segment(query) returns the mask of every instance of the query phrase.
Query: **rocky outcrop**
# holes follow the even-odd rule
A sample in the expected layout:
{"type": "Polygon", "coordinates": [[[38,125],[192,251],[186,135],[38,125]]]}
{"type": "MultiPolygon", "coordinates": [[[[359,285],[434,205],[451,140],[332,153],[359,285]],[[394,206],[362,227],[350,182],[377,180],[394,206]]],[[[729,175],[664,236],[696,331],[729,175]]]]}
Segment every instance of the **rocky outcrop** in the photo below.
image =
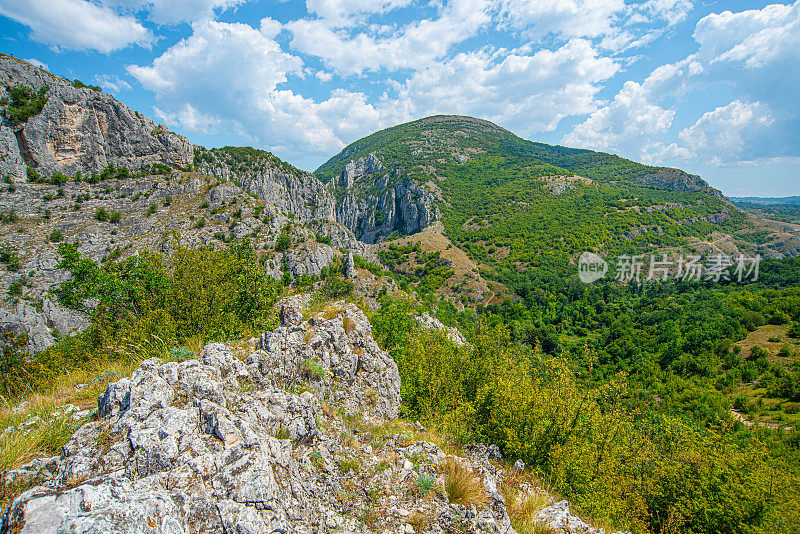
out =
{"type": "Polygon", "coordinates": [[[216,178],[221,181],[234,183],[245,191],[266,201],[267,206],[275,211],[291,215],[297,220],[305,222],[313,219],[334,220],[334,201],[326,187],[313,175],[290,166],[270,153],[262,150],[249,149],[247,153],[249,157],[245,162],[239,162],[232,157],[226,148],[208,150],[199,146],[195,146],[195,161],[199,172],[216,178]]]}
{"type": "Polygon", "coordinates": [[[298,246],[286,252],[284,258],[289,271],[294,278],[299,278],[303,276],[320,276],[323,268],[328,267],[335,257],[340,256],[333,248],[325,244],[319,243],[307,243],[298,246]]]}
{"type": "Polygon", "coordinates": [[[522,481],[519,470],[503,468],[499,448],[478,443],[465,447],[463,456],[450,455],[423,438],[423,426],[397,421],[400,383],[396,364],[374,342],[366,317],[352,304],[333,303],[323,312],[311,313],[302,296],[281,301],[281,326],[240,349],[221,343],[207,344],[198,356],[181,361],[144,360],[131,376],[110,383],[98,399],[94,415],[67,405],[53,413],[51,422],[35,416],[20,424],[17,432],[69,418],[84,421],[58,456],[36,459],[26,465],[1,473],[0,484],[8,493],[24,487],[3,515],[2,532],[19,534],[226,533],[400,533],[483,532],[489,534],[516,534],[506,508],[506,495],[542,494],[549,505],[535,517],[546,526],[575,534],[601,533],[570,513],[567,502],[556,503],[542,490],[522,481]],[[448,495],[445,483],[449,476],[469,476],[479,496],[464,504],[448,495]]]}
{"type": "Polygon", "coordinates": [[[356,160],[352,160],[346,165],[344,170],[338,180],[338,186],[347,189],[352,188],[356,180],[368,174],[372,174],[383,170],[384,168],[382,164],[375,155],[371,154],[356,160]]]}
{"type": "Polygon", "coordinates": [[[445,333],[448,339],[459,346],[465,345],[467,343],[465,339],[458,329],[444,325],[440,320],[432,316],[429,313],[425,312],[415,318],[417,323],[421,328],[432,330],[439,330],[445,333]]]}
{"type": "Polygon", "coordinates": [[[707,193],[716,198],[731,204],[729,199],[723,195],[721,191],[712,187],[704,180],[700,176],[689,174],[679,169],[671,168],[659,168],[656,172],[635,179],[636,182],[646,185],[656,186],[678,191],[699,191],[707,193]]]}
{"type": "Polygon", "coordinates": [[[35,168],[40,175],[46,178],[56,171],[72,176],[79,171],[85,175],[100,171],[109,164],[134,170],[147,168],[156,163],[177,167],[188,165],[192,162],[192,145],[182,136],[172,133],[163,125],[157,125],[146,117],[132,110],[109,95],[86,87],[75,87],[72,83],[21,60],[0,54],[0,98],[8,96],[7,88],[22,85],[36,90],[48,85],[47,100],[41,112],[19,125],[12,125],[5,119],[0,127],[0,175],[9,175],[20,181],[26,180],[26,165],[35,168]]]}
{"type": "Polygon", "coordinates": [[[341,175],[326,186],[316,176],[290,167],[266,151],[249,151],[250,157],[244,164],[226,156],[225,149],[207,150],[201,147],[195,147],[200,172],[237,184],[245,190],[266,201],[267,205],[279,212],[292,215],[295,220],[306,222],[336,222],[348,229],[363,243],[376,243],[393,233],[412,234],[422,230],[440,217],[435,195],[427,185],[408,178],[402,169],[386,170],[378,158],[370,155],[348,163],[341,175]]]}
{"type": "Polygon", "coordinates": [[[388,172],[373,154],[355,161],[351,161],[336,181],[340,188],[337,194],[339,201],[336,208],[336,220],[353,231],[360,240],[366,243],[375,243],[394,233],[406,235],[421,231],[441,216],[434,194],[427,185],[407,177],[402,168],[388,172]]]}

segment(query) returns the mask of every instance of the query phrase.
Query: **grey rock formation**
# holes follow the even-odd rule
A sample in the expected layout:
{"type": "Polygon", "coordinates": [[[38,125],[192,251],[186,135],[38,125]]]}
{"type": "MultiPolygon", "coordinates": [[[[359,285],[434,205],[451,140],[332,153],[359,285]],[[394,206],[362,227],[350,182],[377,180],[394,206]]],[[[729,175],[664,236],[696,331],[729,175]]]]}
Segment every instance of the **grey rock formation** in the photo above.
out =
{"type": "Polygon", "coordinates": [[[444,325],[440,320],[432,316],[429,313],[425,312],[414,319],[421,328],[444,331],[448,339],[457,345],[461,346],[467,343],[465,339],[458,329],[444,325]]]}
{"type": "MultiPolygon", "coordinates": [[[[285,325],[263,335],[259,343],[261,350],[250,355],[246,361],[250,373],[261,386],[289,388],[303,374],[312,378],[307,384],[320,396],[329,396],[349,415],[359,414],[370,419],[393,418],[397,416],[400,400],[398,370],[392,358],[378,347],[372,336],[370,323],[361,311],[352,304],[339,303],[330,307],[338,312],[333,318],[311,317],[308,322],[284,321],[285,325]],[[337,389],[336,385],[343,382],[351,386],[346,389],[337,389]]],[[[298,301],[288,298],[280,302],[283,310],[296,310],[303,307],[298,301]]]]}
{"type": "Polygon", "coordinates": [[[295,279],[305,275],[311,276],[314,275],[318,276],[322,273],[322,268],[328,267],[333,259],[339,255],[333,248],[325,244],[319,243],[306,243],[291,249],[285,253],[285,260],[289,271],[295,279]]]}
{"type": "MultiPolygon", "coordinates": [[[[328,184],[324,184],[313,175],[288,166],[267,152],[258,152],[246,166],[225,158],[222,150],[208,150],[196,146],[200,172],[237,184],[243,189],[266,201],[268,209],[278,213],[291,214],[295,220],[320,226],[326,223],[336,222],[348,229],[363,243],[376,243],[392,233],[413,234],[423,229],[439,218],[440,214],[435,195],[428,185],[408,178],[403,169],[386,170],[378,158],[371,155],[349,162],[340,176],[328,184]]],[[[341,236],[341,231],[334,231],[330,236],[345,237],[339,241],[349,240],[349,236],[341,236]]],[[[354,249],[348,242],[334,245],[354,249]]]]}
{"type": "Polygon", "coordinates": [[[9,174],[17,180],[26,180],[26,165],[36,168],[40,176],[47,177],[58,171],[70,176],[79,171],[85,174],[101,171],[108,164],[136,171],[156,163],[178,166],[189,165],[192,160],[192,145],[183,137],[154,122],[117,101],[110,95],[87,88],[77,88],[71,83],[19,59],[3,55],[0,58],[0,97],[7,97],[7,87],[22,85],[38,90],[49,85],[46,104],[39,114],[29,118],[26,123],[14,127],[5,120],[0,127],[0,175],[9,174]]]}
{"type": "Polygon", "coordinates": [[[355,278],[357,274],[355,264],[354,257],[352,252],[348,253],[344,269],[344,273],[347,279],[351,279],[355,278]]]}
{"type": "Polygon", "coordinates": [[[253,160],[246,165],[233,167],[228,163],[222,150],[209,150],[198,146],[194,148],[198,155],[198,171],[226,182],[230,182],[266,201],[269,211],[292,214],[297,221],[308,221],[313,219],[334,220],[334,203],[333,198],[327,189],[314,175],[289,166],[265,151],[254,151],[253,160]]]}
{"type": "Polygon", "coordinates": [[[393,233],[412,234],[421,231],[441,216],[434,193],[427,185],[406,177],[404,169],[396,169],[390,172],[384,169],[375,156],[370,155],[347,165],[345,169],[337,180],[337,184],[346,185],[336,209],[336,220],[352,230],[358,239],[366,243],[376,243],[393,233]]]}
{"type": "Polygon", "coordinates": [[[366,157],[361,158],[355,161],[351,160],[345,167],[345,169],[340,176],[338,180],[338,186],[348,189],[352,187],[357,179],[368,174],[376,173],[384,169],[382,163],[372,153],[366,157]]]}

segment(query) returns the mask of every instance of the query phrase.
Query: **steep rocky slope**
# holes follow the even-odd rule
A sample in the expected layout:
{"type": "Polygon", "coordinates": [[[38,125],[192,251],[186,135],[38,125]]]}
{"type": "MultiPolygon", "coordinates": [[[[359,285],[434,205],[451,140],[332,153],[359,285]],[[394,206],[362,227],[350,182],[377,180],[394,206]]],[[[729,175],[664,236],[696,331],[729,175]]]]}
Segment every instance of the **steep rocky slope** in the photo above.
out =
{"type": "Polygon", "coordinates": [[[402,168],[386,169],[374,155],[367,155],[348,163],[337,178],[324,185],[316,176],[282,163],[268,152],[247,148],[228,147],[208,150],[195,146],[195,161],[200,172],[231,181],[286,213],[292,213],[299,221],[324,220],[338,222],[352,231],[361,242],[376,243],[392,234],[410,235],[422,230],[439,218],[441,213],[437,203],[436,190],[417,180],[410,178],[402,168]]]}
{"type": "MultiPolygon", "coordinates": [[[[0,485],[5,492],[28,487],[11,504],[3,517],[2,532],[23,534],[90,533],[203,533],[374,532],[411,533],[476,532],[515,534],[507,506],[533,498],[540,504],[530,517],[559,531],[590,534],[600,532],[569,513],[568,502],[555,503],[544,491],[530,484],[518,462],[512,470],[501,464],[498,448],[477,444],[456,455],[419,438],[419,428],[397,421],[400,384],[396,363],[372,340],[371,327],[364,315],[352,304],[336,303],[303,321],[302,298],[282,301],[282,326],[238,348],[219,343],[207,344],[198,357],[177,361],[145,360],[131,376],[109,384],[93,412],[75,414],[83,423],[57,457],[39,459],[1,474],[0,485]],[[459,475],[474,492],[468,500],[457,496],[446,485],[459,475]]],[[[2,435],[3,440],[36,425],[32,423],[2,435]]]]}
{"type": "Polygon", "coordinates": [[[0,127],[0,176],[10,175],[14,180],[25,181],[28,166],[46,178],[58,171],[70,176],[79,171],[85,174],[100,171],[109,164],[139,170],[159,163],[179,167],[189,165],[192,160],[192,145],[186,139],[123,105],[109,95],[87,87],[81,87],[30,64],[3,54],[0,58],[0,99],[11,100],[10,88],[22,86],[38,91],[46,87],[46,102],[40,112],[21,124],[13,124],[5,119],[0,127]]]}
{"type": "Polygon", "coordinates": [[[287,270],[294,277],[317,275],[345,250],[373,259],[372,252],[346,228],[334,222],[300,223],[291,219],[282,210],[249,195],[237,185],[189,172],[171,172],[164,175],[151,175],[107,180],[97,184],[69,182],[61,185],[21,183],[0,192],[0,211],[8,215],[0,225],[0,250],[3,254],[0,272],[0,330],[27,333],[30,352],[38,352],[51,345],[57,337],[81,331],[88,324],[85,315],[60,307],[51,292],[67,275],[57,267],[59,262],[57,250],[60,243],[77,243],[80,254],[98,261],[107,258],[124,258],[141,250],[169,254],[178,247],[221,246],[234,239],[249,239],[258,251],[265,269],[279,280],[287,270]],[[287,233],[292,243],[288,250],[276,252],[275,243],[280,233],[287,233]],[[330,244],[317,242],[320,237],[330,238],[330,244]]]}

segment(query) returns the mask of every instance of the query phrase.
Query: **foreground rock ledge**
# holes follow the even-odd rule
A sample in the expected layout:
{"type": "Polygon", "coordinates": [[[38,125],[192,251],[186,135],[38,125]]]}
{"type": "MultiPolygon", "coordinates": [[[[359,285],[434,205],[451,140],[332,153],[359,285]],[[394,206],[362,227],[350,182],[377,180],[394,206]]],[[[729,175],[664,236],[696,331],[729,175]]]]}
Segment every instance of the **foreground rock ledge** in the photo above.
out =
{"type": "MultiPolygon", "coordinates": [[[[336,304],[304,322],[297,304],[287,300],[282,309],[282,326],[254,341],[247,352],[219,342],[206,345],[198,359],[165,363],[155,359],[146,360],[131,376],[110,384],[98,400],[97,418],[80,427],[58,457],[37,460],[26,466],[3,473],[2,485],[39,483],[16,498],[3,517],[2,533],[242,533],[394,532],[399,533],[453,531],[514,533],[498,486],[508,473],[489,460],[498,456],[496,447],[472,447],[467,458],[455,458],[481,481],[487,498],[482,504],[468,507],[447,503],[439,467],[449,457],[433,443],[413,440],[406,425],[392,420],[398,415],[400,383],[396,364],[372,340],[370,323],[354,305],[336,304]],[[422,491],[420,481],[431,481],[432,489],[422,491]]],[[[576,527],[573,532],[598,532],[582,523],[571,522],[566,502],[553,507],[552,522],[576,527]]]]}

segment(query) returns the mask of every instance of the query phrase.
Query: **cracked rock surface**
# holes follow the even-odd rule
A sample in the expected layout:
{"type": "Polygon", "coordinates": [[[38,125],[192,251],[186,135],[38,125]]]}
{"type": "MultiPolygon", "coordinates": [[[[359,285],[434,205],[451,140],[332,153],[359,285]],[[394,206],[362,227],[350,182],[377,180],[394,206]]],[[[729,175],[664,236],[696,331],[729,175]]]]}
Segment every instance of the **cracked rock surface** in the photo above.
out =
{"type": "MultiPolygon", "coordinates": [[[[40,459],[2,474],[0,486],[39,484],[18,495],[3,516],[2,532],[23,534],[90,533],[297,533],[362,532],[410,533],[477,532],[514,534],[501,489],[504,483],[521,486],[513,471],[502,468],[499,448],[478,444],[465,448],[464,457],[451,456],[419,434],[423,427],[398,421],[400,379],[395,362],[375,344],[366,316],[353,304],[335,303],[318,312],[309,311],[302,296],[281,301],[281,326],[244,345],[207,344],[197,357],[179,361],[145,360],[130,376],[109,384],[99,399],[96,414],[78,429],[57,457],[40,459]],[[481,502],[467,506],[448,501],[442,467],[454,461],[469,471],[485,496],[481,502]]],[[[561,504],[541,517],[575,532],[599,533],[570,515],[568,506],[561,504]]]]}

